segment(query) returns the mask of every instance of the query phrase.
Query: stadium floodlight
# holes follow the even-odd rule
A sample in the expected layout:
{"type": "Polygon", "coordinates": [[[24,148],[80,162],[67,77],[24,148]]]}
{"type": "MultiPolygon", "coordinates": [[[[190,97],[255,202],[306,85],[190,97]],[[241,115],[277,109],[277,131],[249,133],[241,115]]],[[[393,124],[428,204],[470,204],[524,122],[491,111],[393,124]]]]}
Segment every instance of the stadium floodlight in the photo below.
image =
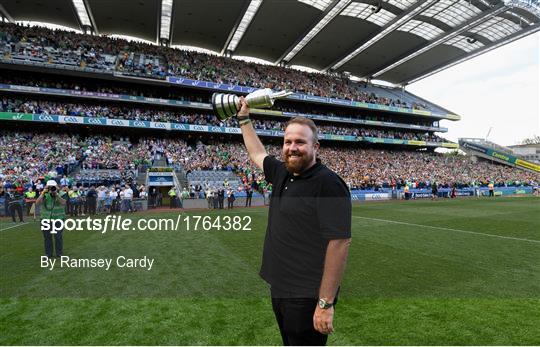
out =
{"type": "Polygon", "coordinates": [[[242,38],[259,8],[263,0],[251,0],[251,1],[246,11],[232,38],[227,47],[227,51],[234,52],[238,44],[242,38]]]}
{"type": "MultiPolygon", "coordinates": [[[[439,0],[428,0],[418,5],[409,11],[404,13],[389,23],[380,31],[373,37],[349,54],[338,62],[331,66],[332,69],[337,69],[361,53],[405,23],[407,22],[418,14],[438,1],[439,0]]],[[[327,67],[325,70],[329,69],[327,67]]]]}
{"type": "Polygon", "coordinates": [[[507,9],[504,5],[499,7],[483,13],[478,16],[472,20],[449,32],[441,36],[437,39],[424,46],[423,48],[416,50],[411,54],[395,62],[380,70],[373,74],[373,77],[377,77],[398,66],[445,42],[450,40],[462,33],[472,28],[485,21],[486,21],[486,18],[491,18],[499,14],[507,9]]]}
{"type": "Polygon", "coordinates": [[[453,46],[460,49],[468,53],[484,46],[485,45],[481,42],[475,37],[459,35],[458,35],[453,38],[443,43],[447,45],[453,46]]]}
{"type": "Polygon", "coordinates": [[[161,7],[160,33],[160,39],[162,39],[169,40],[170,36],[171,21],[173,2],[173,0],[162,0],[161,7]]]}
{"type": "Polygon", "coordinates": [[[293,49],[291,49],[283,59],[284,61],[288,62],[302,49],[321,31],[324,27],[338,15],[352,0],[341,0],[335,4],[330,11],[328,11],[324,17],[299,41],[293,49]]]}
{"type": "Polygon", "coordinates": [[[468,54],[462,58],[444,66],[408,81],[402,81],[399,83],[404,83],[411,84],[440,72],[446,69],[459,64],[487,52],[517,40],[528,35],[535,33],[540,31],[540,23],[538,23],[525,30],[513,34],[500,41],[501,42],[494,43],[488,46],[485,46],[481,49],[477,50],[470,54],[468,54]]]}
{"type": "Polygon", "coordinates": [[[80,21],[83,26],[93,27],[92,26],[92,25],[85,5],[83,0],[72,0],[72,2],[75,8],[80,21]]]}
{"type": "Polygon", "coordinates": [[[397,16],[392,13],[382,8],[382,2],[379,3],[377,7],[372,7],[374,6],[368,4],[362,3],[352,2],[347,8],[342,11],[341,16],[349,16],[366,20],[371,22],[381,27],[385,25],[391,21],[397,16]]]}

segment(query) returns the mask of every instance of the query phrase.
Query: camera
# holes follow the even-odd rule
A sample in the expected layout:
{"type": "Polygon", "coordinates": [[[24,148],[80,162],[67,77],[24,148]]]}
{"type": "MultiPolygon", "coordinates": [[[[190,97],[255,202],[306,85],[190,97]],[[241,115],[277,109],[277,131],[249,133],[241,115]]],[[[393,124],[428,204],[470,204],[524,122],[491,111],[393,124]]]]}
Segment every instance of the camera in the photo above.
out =
{"type": "Polygon", "coordinates": [[[57,187],[56,186],[52,186],[48,188],[49,191],[51,195],[54,195],[52,196],[56,195],[57,191],[57,187]]]}

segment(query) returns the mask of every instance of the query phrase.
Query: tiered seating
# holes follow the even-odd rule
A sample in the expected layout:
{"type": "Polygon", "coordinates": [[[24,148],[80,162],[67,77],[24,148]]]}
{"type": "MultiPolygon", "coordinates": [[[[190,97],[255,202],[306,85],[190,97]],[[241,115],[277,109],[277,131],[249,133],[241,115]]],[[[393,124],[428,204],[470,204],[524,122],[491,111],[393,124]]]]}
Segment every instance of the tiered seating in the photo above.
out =
{"type": "Polygon", "coordinates": [[[0,44],[4,53],[3,58],[57,64],[76,67],[109,70],[117,69],[126,73],[141,74],[148,77],[163,79],[167,76],[181,75],[187,78],[261,88],[269,87],[276,90],[290,90],[305,94],[367,102],[414,109],[437,109],[434,105],[428,104],[409,95],[405,98],[397,93],[390,93],[386,89],[371,86],[367,89],[361,84],[346,79],[320,73],[309,73],[288,68],[250,63],[225,57],[175,49],[153,45],[97,36],[89,36],[65,31],[34,27],[30,28],[7,23],[0,23],[0,44]]]}
{"type": "Polygon", "coordinates": [[[207,186],[214,188],[224,187],[224,182],[228,182],[228,184],[231,188],[236,190],[242,183],[238,176],[231,171],[224,171],[202,170],[196,170],[196,171],[189,172],[187,176],[189,184],[194,186],[198,184],[204,188],[207,186]]]}
{"type": "Polygon", "coordinates": [[[137,176],[137,170],[123,170],[125,171],[110,169],[84,169],[74,176],[74,182],[80,183],[84,186],[98,186],[100,185],[109,186],[113,184],[121,184],[121,182],[134,181],[137,176]]]}

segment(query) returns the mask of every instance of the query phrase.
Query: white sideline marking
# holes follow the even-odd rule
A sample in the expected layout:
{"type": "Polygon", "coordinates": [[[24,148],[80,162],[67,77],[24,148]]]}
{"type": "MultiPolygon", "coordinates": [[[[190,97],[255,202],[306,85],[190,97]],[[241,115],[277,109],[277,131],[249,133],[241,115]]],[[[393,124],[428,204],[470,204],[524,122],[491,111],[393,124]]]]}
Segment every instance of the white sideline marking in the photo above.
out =
{"type": "Polygon", "coordinates": [[[6,228],[0,229],[0,231],[4,231],[10,229],[20,226],[27,225],[25,224],[29,224],[32,222],[25,222],[21,224],[17,224],[6,228]]]}
{"type": "Polygon", "coordinates": [[[411,223],[382,219],[365,217],[357,216],[353,216],[353,218],[359,218],[364,219],[384,222],[398,224],[428,228],[449,231],[465,233],[497,238],[508,239],[529,242],[536,243],[540,243],[540,240],[535,240],[520,238],[504,236],[484,233],[464,230],[433,226],[411,223]]]}

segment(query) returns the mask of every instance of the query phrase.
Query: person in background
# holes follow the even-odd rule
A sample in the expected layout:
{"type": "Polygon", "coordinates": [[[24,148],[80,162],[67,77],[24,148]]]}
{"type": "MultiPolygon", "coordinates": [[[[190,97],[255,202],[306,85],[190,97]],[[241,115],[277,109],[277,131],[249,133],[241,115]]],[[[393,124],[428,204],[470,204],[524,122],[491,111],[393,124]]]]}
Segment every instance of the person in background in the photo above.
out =
{"type": "Polygon", "coordinates": [[[119,201],[119,196],[118,192],[114,186],[112,186],[108,195],[111,200],[111,207],[110,209],[111,213],[115,213],[119,211],[120,202],[119,201]]]}
{"type": "Polygon", "coordinates": [[[24,199],[22,194],[11,186],[8,190],[6,204],[8,207],[9,214],[12,218],[12,220],[15,224],[16,220],[15,213],[17,213],[19,217],[19,221],[23,223],[23,214],[22,207],[24,203],[24,199]]]}
{"type": "Polygon", "coordinates": [[[173,185],[168,192],[169,200],[169,205],[170,209],[173,209],[177,207],[176,198],[177,192],[176,194],[176,189],[173,185]]]}
{"type": "Polygon", "coordinates": [[[404,194],[405,200],[409,200],[410,198],[409,186],[406,184],[404,187],[404,194]]]}
{"type": "Polygon", "coordinates": [[[245,207],[251,207],[253,192],[252,187],[248,185],[246,188],[246,196],[245,207]]]}
{"type": "Polygon", "coordinates": [[[225,190],[222,188],[221,187],[218,191],[218,201],[219,209],[223,209],[224,208],[225,190]]]}
{"type": "Polygon", "coordinates": [[[37,196],[36,190],[35,192],[32,187],[29,187],[27,191],[24,193],[27,216],[30,216],[30,211],[32,207],[33,206],[34,206],[37,196]]]}
{"type": "Polygon", "coordinates": [[[229,188],[227,191],[227,197],[228,205],[228,209],[232,209],[234,207],[234,203],[235,199],[234,190],[229,188]]]}
{"type": "Polygon", "coordinates": [[[42,229],[44,240],[45,253],[49,258],[53,257],[53,253],[55,253],[57,257],[61,257],[63,253],[63,230],[59,230],[58,221],[56,220],[64,220],[66,215],[65,211],[66,199],[68,199],[68,193],[64,191],[57,191],[58,186],[55,180],[48,180],[46,186],[36,201],[36,205],[41,206],[41,218],[44,219],[54,220],[57,232],[53,234],[51,229],[45,230],[42,229]],[[54,234],[54,248],[53,245],[53,236],[54,234]]]}
{"type": "Polygon", "coordinates": [[[438,186],[436,182],[434,181],[433,180],[431,187],[432,192],[431,196],[431,200],[437,199],[438,197],[438,186]]]}
{"type": "Polygon", "coordinates": [[[88,191],[87,193],[86,200],[87,207],[88,213],[91,217],[92,216],[96,214],[96,210],[97,198],[98,194],[95,188],[96,187],[92,185],[88,191]]]}
{"type": "Polygon", "coordinates": [[[208,205],[208,209],[212,209],[214,205],[214,193],[210,187],[208,187],[206,191],[206,196],[208,205]]]}
{"type": "Polygon", "coordinates": [[[107,214],[112,212],[111,209],[113,201],[113,199],[111,195],[112,193],[112,191],[108,191],[107,190],[106,195],[104,202],[104,212],[107,214]]]}
{"type": "Polygon", "coordinates": [[[126,212],[133,212],[132,200],[133,198],[134,193],[129,184],[126,184],[123,196],[123,200],[125,204],[125,208],[126,212]]]}

